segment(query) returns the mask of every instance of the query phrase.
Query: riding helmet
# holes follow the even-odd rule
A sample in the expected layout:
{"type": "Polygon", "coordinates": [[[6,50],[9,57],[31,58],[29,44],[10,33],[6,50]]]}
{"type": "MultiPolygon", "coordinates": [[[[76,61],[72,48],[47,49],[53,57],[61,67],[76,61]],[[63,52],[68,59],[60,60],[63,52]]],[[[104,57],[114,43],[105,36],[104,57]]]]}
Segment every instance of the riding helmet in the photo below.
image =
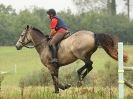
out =
{"type": "Polygon", "coordinates": [[[55,16],[56,15],[56,11],[53,9],[49,9],[47,12],[48,15],[52,15],[55,16]]]}

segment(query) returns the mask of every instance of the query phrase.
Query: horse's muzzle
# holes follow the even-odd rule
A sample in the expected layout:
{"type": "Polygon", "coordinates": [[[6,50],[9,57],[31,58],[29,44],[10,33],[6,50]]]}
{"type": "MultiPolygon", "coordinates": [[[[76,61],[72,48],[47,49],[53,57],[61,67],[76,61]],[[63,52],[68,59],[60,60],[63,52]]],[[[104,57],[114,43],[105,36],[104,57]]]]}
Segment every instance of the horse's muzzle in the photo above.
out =
{"type": "Polygon", "coordinates": [[[21,48],[23,47],[18,47],[16,44],[16,49],[19,50],[23,49],[21,48]]]}

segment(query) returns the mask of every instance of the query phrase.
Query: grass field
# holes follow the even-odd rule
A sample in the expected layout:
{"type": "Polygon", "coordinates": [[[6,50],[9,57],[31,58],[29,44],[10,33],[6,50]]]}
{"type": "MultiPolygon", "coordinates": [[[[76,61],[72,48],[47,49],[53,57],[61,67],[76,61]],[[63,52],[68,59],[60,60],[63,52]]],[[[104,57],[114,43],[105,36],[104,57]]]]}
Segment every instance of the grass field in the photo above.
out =
{"type": "MultiPolygon", "coordinates": [[[[23,48],[22,50],[18,51],[14,48],[16,47],[0,47],[0,71],[13,71],[15,64],[16,66],[16,70],[17,70],[15,74],[7,75],[5,78],[3,85],[18,85],[18,82],[20,78],[35,71],[39,70],[47,67],[44,67],[40,61],[39,56],[35,49],[29,49],[23,48]]],[[[115,62],[116,64],[116,61],[115,61],[108,56],[104,50],[100,48],[100,49],[97,50],[96,53],[93,54],[92,59],[94,63],[93,66],[93,71],[96,71],[104,68],[104,64],[108,61],[115,62]]],[[[83,64],[79,59],[78,61],[67,66],[62,67],[60,71],[62,73],[67,73],[72,71],[75,70],[75,71],[83,65],[83,64]]],[[[133,59],[133,46],[124,46],[124,50],[128,53],[129,57],[129,62],[126,64],[129,65],[132,63],[133,59]]]]}
{"type": "MultiPolygon", "coordinates": [[[[22,99],[20,87],[19,89],[18,85],[21,78],[34,72],[34,71],[38,71],[44,68],[47,70],[41,63],[38,55],[35,49],[27,49],[25,48],[20,51],[18,51],[14,48],[16,47],[0,47],[0,72],[3,71],[14,71],[14,67],[16,64],[16,73],[12,73],[8,75],[6,75],[3,82],[2,83],[2,88],[1,95],[0,99],[22,99]]],[[[65,91],[61,91],[61,93],[57,95],[53,94],[52,95],[53,87],[49,86],[41,87],[37,86],[39,87],[28,87],[24,89],[24,94],[23,99],[117,99],[118,97],[117,88],[112,88],[112,98],[110,98],[109,89],[107,88],[101,89],[103,88],[97,88],[97,86],[95,86],[95,92],[92,87],[87,87],[89,86],[79,88],[73,87],[65,91]]],[[[93,65],[93,71],[103,70],[105,64],[109,61],[114,62],[112,63],[117,63],[117,62],[110,58],[103,49],[100,48],[93,54],[92,59],[94,64],[93,65]]],[[[75,70],[75,71],[83,65],[83,61],[82,63],[79,59],[78,61],[63,67],[60,70],[60,74],[62,74],[64,75],[75,70]]],[[[129,45],[131,46],[124,46],[124,50],[128,53],[129,57],[129,62],[125,65],[129,65],[133,64],[133,46],[129,45]]],[[[125,95],[126,93],[126,98],[124,99],[133,99],[130,97],[133,97],[133,91],[129,89],[130,90],[126,89],[125,95]]]]}
{"type": "MultiPolygon", "coordinates": [[[[72,87],[68,90],[61,90],[59,94],[56,94],[52,93],[53,89],[53,87],[49,86],[48,88],[47,86],[43,87],[37,86],[39,87],[28,87],[24,89],[23,95],[21,95],[21,91],[19,87],[8,87],[4,88],[4,90],[0,93],[2,93],[1,98],[2,99],[118,99],[118,95],[117,88],[112,88],[112,92],[110,95],[110,89],[108,88],[99,88],[95,87],[95,89],[94,89],[90,87],[82,87],[78,88],[76,87],[72,87]]],[[[131,90],[127,89],[125,91],[125,98],[123,99],[132,99],[133,95],[133,92],[131,90]]]]}

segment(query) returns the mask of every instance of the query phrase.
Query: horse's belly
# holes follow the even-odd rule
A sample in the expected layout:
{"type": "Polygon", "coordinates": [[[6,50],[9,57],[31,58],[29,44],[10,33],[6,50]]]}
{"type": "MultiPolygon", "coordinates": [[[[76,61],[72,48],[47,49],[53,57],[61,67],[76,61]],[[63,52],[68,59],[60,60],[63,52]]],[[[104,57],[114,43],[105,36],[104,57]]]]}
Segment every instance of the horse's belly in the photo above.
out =
{"type": "Polygon", "coordinates": [[[87,31],[83,32],[85,31],[80,31],[78,32],[62,42],[61,44],[61,48],[59,50],[59,57],[60,63],[64,65],[64,64],[68,64],[72,62],[73,62],[78,59],[82,59],[83,60],[87,53],[88,55],[95,46],[95,44],[94,33],[87,31]]]}
{"type": "Polygon", "coordinates": [[[64,65],[66,65],[75,61],[76,60],[78,59],[72,54],[70,49],[66,50],[65,48],[63,52],[63,49],[61,52],[59,49],[58,56],[59,64],[63,66],[64,65]]]}

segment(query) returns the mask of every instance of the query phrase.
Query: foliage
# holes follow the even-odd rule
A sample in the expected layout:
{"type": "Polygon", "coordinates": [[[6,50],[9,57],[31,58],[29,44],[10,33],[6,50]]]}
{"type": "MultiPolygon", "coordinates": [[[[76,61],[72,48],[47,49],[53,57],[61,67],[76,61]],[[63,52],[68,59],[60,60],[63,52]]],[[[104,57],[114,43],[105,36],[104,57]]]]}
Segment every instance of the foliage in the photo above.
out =
{"type": "MultiPolygon", "coordinates": [[[[119,37],[121,41],[126,42],[133,43],[133,34],[132,36],[133,28],[133,21],[131,21],[129,22],[127,17],[123,15],[111,16],[106,13],[102,8],[99,12],[99,10],[91,10],[88,12],[83,13],[79,14],[73,14],[69,8],[66,12],[62,11],[58,13],[65,21],[70,31],[74,32],[73,33],[79,30],[89,30],[94,32],[101,33],[99,32],[111,33],[119,37]]],[[[15,9],[12,8],[12,6],[6,6],[2,4],[0,4],[0,45],[14,45],[16,42],[21,33],[27,24],[28,24],[39,29],[46,34],[48,34],[49,30],[49,20],[46,14],[46,10],[44,9],[35,7],[34,9],[30,10],[28,9],[22,10],[18,13],[15,12],[15,9]]]]}
{"type": "MultiPolygon", "coordinates": [[[[106,61],[105,68],[103,70],[99,70],[99,71],[94,73],[94,72],[89,73],[89,76],[87,76],[84,84],[86,85],[81,87],[80,87],[76,89],[76,83],[78,80],[75,74],[77,73],[73,71],[68,73],[66,74],[68,75],[62,75],[60,78],[62,83],[63,82],[65,81],[66,83],[68,82],[72,84],[72,88],[69,89],[65,91],[61,91],[61,95],[66,96],[63,93],[63,92],[69,94],[67,93],[71,93],[67,99],[72,96],[73,98],[71,99],[79,99],[84,96],[84,98],[91,99],[89,98],[98,99],[104,98],[108,99],[110,98],[114,99],[117,98],[117,88],[116,90],[117,84],[117,69],[118,71],[116,64],[112,64],[109,60],[107,63],[106,61]],[[72,90],[72,94],[71,92],[72,90]]],[[[24,76],[26,77],[22,80],[26,83],[24,89],[26,89],[29,87],[27,86],[32,86],[32,88],[36,88],[33,86],[43,86],[44,88],[46,87],[45,91],[50,93],[53,90],[49,91],[51,90],[48,91],[48,88],[44,85],[50,85],[48,84],[52,82],[49,79],[49,77],[46,71],[40,71],[40,73],[36,72],[33,72],[33,75],[35,76],[24,76]],[[38,82],[39,80],[37,79],[42,79],[43,83],[38,82]],[[31,82],[29,83],[27,85],[27,82],[31,82]],[[44,74],[45,75],[40,75],[40,74],[44,74]],[[44,79],[46,80],[43,80],[44,79]],[[37,82],[39,83],[36,83],[37,82]]],[[[131,90],[130,88],[128,92],[126,87],[125,89],[125,99],[131,99],[132,96],[132,92],[129,91],[131,90]]],[[[50,96],[46,97],[49,98],[50,96]]],[[[23,87],[21,86],[20,86],[21,88],[23,87]]],[[[29,93],[32,94],[34,93],[29,93]]]]}
{"type": "Polygon", "coordinates": [[[116,64],[114,64],[109,61],[105,64],[105,69],[103,70],[101,70],[98,72],[99,76],[99,84],[104,87],[104,86],[112,88],[110,87],[114,86],[117,86],[117,78],[118,80],[117,74],[118,76],[117,71],[118,69],[116,64]]]}
{"type": "MultiPolygon", "coordinates": [[[[133,82],[133,71],[126,71],[124,72],[125,78],[125,79],[131,83],[133,82]]],[[[133,62],[132,62],[126,67],[133,67],[133,62]]]]}
{"type": "MultiPolygon", "coordinates": [[[[23,96],[21,96],[20,88],[16,87],[12,87],[4,88],[2,91],[1,99],[117,99],[118,97],[117,88],[113,88],[112,91],[113,91],[113,95],[111,97],[107,91],[108,89],[104,87],[105,88],[96,88],[98,89],[94,92],[93,92],[91,87],[87,87],[75,88],[71,88],[67,90],[63,91],[62,91],[58,94],[52,93],[52,89],[53,90],[50,86],[48,87],[43,87],[37,86],[39,87],[28,87],[24,88],[23,92],[24,91],[23,96]]],[[[125,95],[124,99],[132,99],[133,95],[131,91],[128,89],[125,90],[125,95]]]]}
{"type": "MultiPolygon", "coordinates": [[[[86,85],[90,86],[94,84],[97,84],[97,86],[105,86],[103,87],[107,86],[105,87],[116,86],[117,84],[117,67],[113,64],[111,62],[107,62],[105,65],[105,68],[96,73],[95,71],[95,73],[91,71],[92,73],[90,74],[89,72],[89,76],[86,77],[84,81],[84,85],[86,85]]],[[[27,86],[39,86],[37,85],[42,86],[48,85],[50,84],[52,80],[49,73],[46,70],[42,69],[41,71],[37,72],[33,72],[32,75],[27,75],[20,80],[20,87],[23,80],[24,85],[27,86]]],[[[66,82],[66,83],[68,82],[72,84],[74,86],[76,86],[76,84],[78,80],[77,72],[75,71],[71,71],[73,72],[69,72],[66,74],[61,75],[61,77],[59,78],[61,82],[66,82]]]]}
{"type": "Polygon", "coordinates": [[[28,75],[22,78],[21,79],[19,83],[20,88],[21,87],[28,86],[44,86],[49,85],[50,81],[51,83],[51,79],[50,75],[46,70],[42,69],[42,70],[37,72],[37,71],[34,72],[30,75],[28,75]]]}

